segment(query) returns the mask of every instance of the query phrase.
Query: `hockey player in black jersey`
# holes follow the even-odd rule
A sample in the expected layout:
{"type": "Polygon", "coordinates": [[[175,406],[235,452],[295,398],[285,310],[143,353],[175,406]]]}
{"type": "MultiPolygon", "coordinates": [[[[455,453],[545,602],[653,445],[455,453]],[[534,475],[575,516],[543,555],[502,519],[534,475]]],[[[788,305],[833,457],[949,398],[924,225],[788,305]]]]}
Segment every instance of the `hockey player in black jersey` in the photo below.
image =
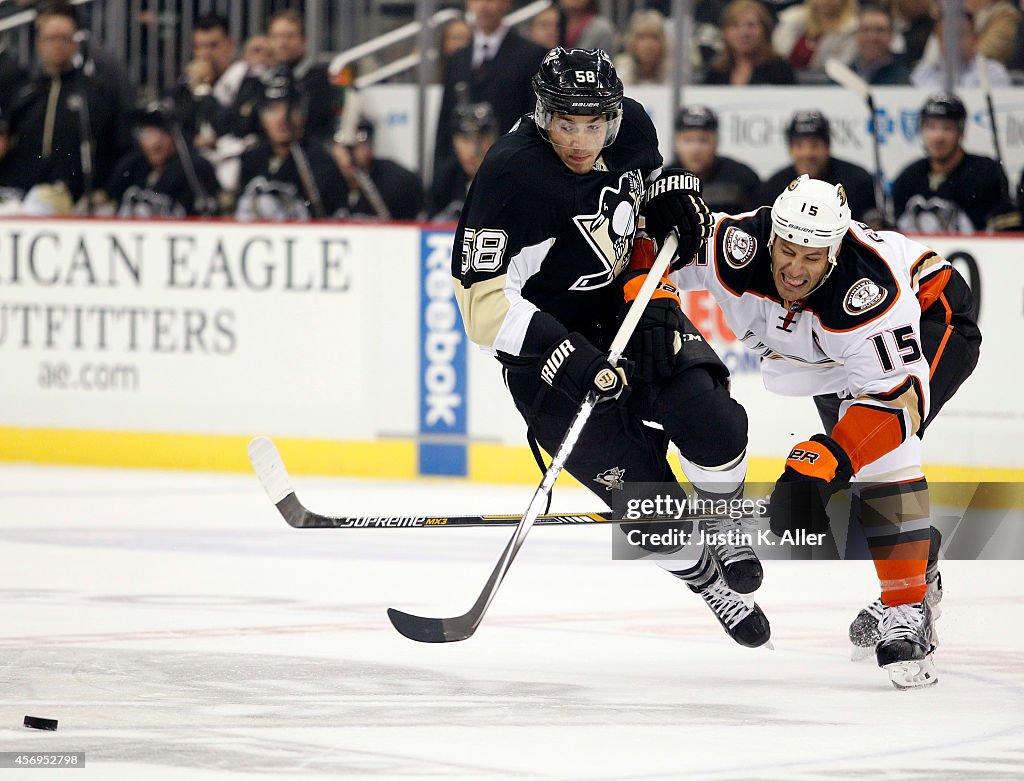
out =
{"type": "MultiPolygon", "coordinates": [[[[608,363],[605,353],[616,331],[618,315],[634,288],[620,278],[630,261],[642,208],[654,235],[662,239],[673,229],[680,238],[680,257],[690,257],[700,249],[710,228],[710,215],[699,194],[697,177],[683,172],[657,179],[662,163],[654,126],[640,104],[622,96],[622,84],[604,51],[552,49],[535,76],[536,110],[490,148],[469,190],[456,235],[452,270],[458,302],[469,338],[500,361],[509,391],[534,440],[553,454],[587,391],[595,391],[602,398],[568,459],[565,469],[599,496],[639,483],[658,484],[684,499],[666,458],[669,439],[680,449],[686,475],[695,486],[716,496],[739,491],[746,469],[747,415],[726,389],[727,369],[681,312],[675,290],[665,283],[646,309],[626,356],[637,355],[635,374],[608,363]]],[[[729,583],[750,592],[760,584],[761,568],[752,552],[730,549],[719,559],[706,547],[688,544],[660,564],[700,594],[732,638],[751,648],[768,642],[770,630],[761,608],[749,606],[729,583]]]]}
{"type": "Polygon", "coordinates": [[[893,182],[893,196],[897,225],[902,230],[935,233],[972,233],[976,231],[1008,231],[1020,229],[1021,219],[1009,196],[1008,182],[1001,167],[995,160],[966,152],[962,146],[967,114],[964,104],[953,93],[936,93],[927,99],[920,112],[920,131],[927,156],[908,165],[893,182]]]}
{"type": "Polygon", "coordinates": [[[897,688],[931,685],[938,680],[932,656],[935,643],[931,625],[942,593],[929,521],[927,484],[921,469],[921,436],[936,414],[972,372],[979,355],[981,336],[973,317],[973,297],[963,278],[936,252],[895,232],[875,231],[852,220],[844,187],[802,176],[790,183],[771,207],[736,216],[716,214],[715,230],[705,250],[671,276],[682,288],[710,290],[740,340],[762,355],[761,372],[766,388],[781,395],[814,396],[825,430],[792,447],[769,503],[771,527],[776,534],[824,530],[829,522],[825,507],[833,494],[853,484],[853,510],[873,557],[882,595],[853,622],[851,641],[871,648],[897,688]]]}

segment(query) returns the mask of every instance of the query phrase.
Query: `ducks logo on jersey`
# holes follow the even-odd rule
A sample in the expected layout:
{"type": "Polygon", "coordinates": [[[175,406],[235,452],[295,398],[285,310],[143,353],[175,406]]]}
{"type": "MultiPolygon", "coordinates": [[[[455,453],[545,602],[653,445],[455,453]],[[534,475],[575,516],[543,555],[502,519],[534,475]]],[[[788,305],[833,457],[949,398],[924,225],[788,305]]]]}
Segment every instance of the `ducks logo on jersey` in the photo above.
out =
{"type": "Polygon", "coordinates": [[[644,187],[642,175],[637,169],[622,174],[616,187],[605,187],[600,194],[597,213],[577,216],[572,218],[603,265],[602,271],[580,277],[571,286],[571,290],[589,290],[605,286],[618,276],[627,265],[637,224],[644,187]]]}
{"type": "Polygon", "coordinates": [[[725,259],[729,266],[735,269],[740,269],[747,265],[755,256],[757,249],[757,241],[752,235],[734,226],[730,226],[724,234],[723,243],[725,251],[725,259]]]}
{"type": "Polygon", "coordinates": [[[844,300],[844,310],[851,315],[858,315],[878,305],[887,298],[887,290],[867,278],[861,278],[851,287],[844,300]]]}

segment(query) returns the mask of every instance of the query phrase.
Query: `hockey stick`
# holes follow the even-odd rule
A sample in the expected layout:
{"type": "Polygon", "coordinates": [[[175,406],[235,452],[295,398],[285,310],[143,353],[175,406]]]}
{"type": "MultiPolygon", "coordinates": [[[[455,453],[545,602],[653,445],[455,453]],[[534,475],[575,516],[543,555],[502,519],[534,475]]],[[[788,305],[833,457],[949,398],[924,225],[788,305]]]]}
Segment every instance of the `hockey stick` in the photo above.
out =
{"type": "Polygon", "coordinates": [[[996,115],[992,98],[989,74],[987,66],[989,60],[980,54],[976,54],[976,60],[980,81],[988,112],[993,146],[997,161],[1002,169],[1005,177],[1006,171],[1001,150],[996,121],[996,115]]]}
{"type": "Polygon", "coordinates": [[[879,129],[878,131],[876,110],[872,92],[868,83],[842,62],[834,58],[826,60],[825,69],[827,76],[840,85],[858,95],[865,101],[869,111],[875,170],[874,179],[874,191],[876,207],[884,220],[890,225],[894,224],[893,216],[890,212],[889,204],[884,185],[884,174],[881,162],[879,129]]]}
{"type": "MultiPolygon", "coordinates": [[[[267,495],[290,526],[303,529],[406,528],[426,528],[516,526],[522,518],[518,515],[453,515],[443,514],[372,516],[326,516],[307,509],[296,495],[278,450],[269,438],[260,436],[253,439],[248,447],[250,461],[267,495]]],[[[616,523],[609,513],[588,513],[551,514],[539,516],[535,522],[540,525],[564,525],[616,523]]]]}
{"type": "MultiPolygon", "coordinates": [[[[275,445],[269,438],[261,436],[253,439],[248,446],[250,461],[265,491],[284,519],[291,527],[301,529],[461,528],[517,526],[522,516],[497,514],[455,515],[445,514],[397,515],[363,516],[359,515],[328,516],[313,511],[305,507],[294,491],[282,459],[275,445]]],[[[537,517],[534,525],[549,526],[570,526],[627,523],[640,523],[667,519],[618,519],[605,512],[582,512],[580,513],[544,514],[537,517]]],[[[670,520],[705,521],[721,520],[723,516],[708,514],[689,514],[684,517],[670,520]]]]}
{"type": "MultiPolygon", "coordinates": [[[[407,638],[423,642],[453,642],[467,639],[475,632],[530,529],[540,515],[557,477],[562,470],[597,402],[597,394],[591,390],[581,404],[516,529],[474,604],[465,614],[449,618],[437,618],[421,617],[390,608],[387,613],[394,627],[407,638]]],[[[677,237],[672,232],[661,248],[641,288],[629,309],[610,346],[608,360],[613,366],[618,362],[657,285],[679,247],[677,237]]]]}

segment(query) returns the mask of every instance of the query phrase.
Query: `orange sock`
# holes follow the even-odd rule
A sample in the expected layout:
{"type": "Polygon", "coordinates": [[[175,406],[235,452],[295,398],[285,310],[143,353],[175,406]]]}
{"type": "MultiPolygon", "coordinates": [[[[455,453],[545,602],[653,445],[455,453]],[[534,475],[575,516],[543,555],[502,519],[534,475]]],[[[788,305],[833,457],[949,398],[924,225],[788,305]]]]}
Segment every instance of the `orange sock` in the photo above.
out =
{"type": "Polygon", "coordinates": [[[896,483],[878,484],[861,488],[855,496],[854,511],[866,536],[881,586],[881,597],[884,604],[891,606],[922,601],[927,590],[925,578],[930,542],[929,504],[926,480],[922,478],[896,483]]]}
{"type": "Polygon", "coordinates": [[[900,556],[917,555],[916,550],[912,555],[910,547],[921,547],[921,559],[890,559],[892,547],[886,548],[883,559],[872,549],[876,571],[880,582],[882,602],[888,606],[924,601],[926,590],[925,572],[927,565],[928,542],[922,543],[906,543],[895,547],[908,549],[895,554],[900,556]]]}

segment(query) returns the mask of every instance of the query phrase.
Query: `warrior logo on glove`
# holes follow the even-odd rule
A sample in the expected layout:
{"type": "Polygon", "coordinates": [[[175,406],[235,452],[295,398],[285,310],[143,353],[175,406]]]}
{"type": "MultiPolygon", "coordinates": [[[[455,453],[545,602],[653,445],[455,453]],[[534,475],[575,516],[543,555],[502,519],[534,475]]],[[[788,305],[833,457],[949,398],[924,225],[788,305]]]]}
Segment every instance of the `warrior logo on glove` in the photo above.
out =
{"type": "Polygon", "coordinates": [[[701,194],[700,178],[691,172],[676,168],[663,170],[660,176],[649,185],[644,197],[644,213],[647,234],[660,246],[671,232],[675,232],[679,241],[678,255],[671,265],[674,270],[689,264],[695,255],[702,251],[714,228],[714,219],[701,194]]]}

